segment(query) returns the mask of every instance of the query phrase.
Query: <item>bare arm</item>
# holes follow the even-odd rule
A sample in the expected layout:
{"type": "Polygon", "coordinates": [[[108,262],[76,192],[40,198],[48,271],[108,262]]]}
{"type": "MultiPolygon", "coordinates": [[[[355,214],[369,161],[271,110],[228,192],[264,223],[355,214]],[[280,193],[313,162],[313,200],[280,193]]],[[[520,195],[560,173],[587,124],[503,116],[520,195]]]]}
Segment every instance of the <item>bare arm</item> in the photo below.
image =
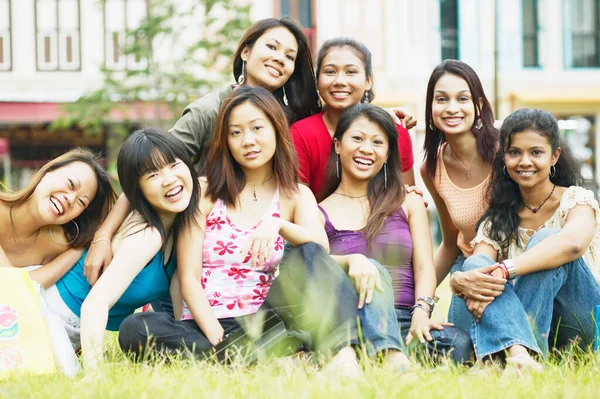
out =
{"type": "Polygon", "coordinates": [[[117,201],[100,227],[96,232],[94,236],[94,242],[90,247],[84,263],[84,274],[90,285],[94,285],[98,279],[102,271],[107,268],[111,261],[113,255],[110,241],[129,213],[130,211],[130,203],[125,195],[121,194],[117,201]],[[101,238],[108,240],[97,240],[101,238]]]}
{"type": "Polygon", "coordinates": [[[104,332],[107,324],[109,309],[115,304],[138,274],[156,254],[160,250],[162,242],[160,234],[156,229],[147,228],[141,232],[129,236],[123,239],[111,263],[111,267],[107,268],[87,296],[81,308],[81,340],[84,366],[87,373],[96,371],[98,362],[102,360],[104,332]]]}
{"type": "Polygon", "coordinates": [[[206,217],[199,211],[196,218],[198,222],[199,226],[193,224],[184,229],[179,235],[177,244],[178,270],[182,297],[186,302],[195,321],[210,342],[215,345],[222,340],[223,330],[218,320],[214,314],[201,283],[201,276],[203,260],[204,229],[206,225],[206,217]]]}
{"type": "Polygon", "coordinates": [[[566,222],[562,229],[556,234],[549,236],[538,244],[513,259],[517,275],[522,275],[531,273],[542,270],[552,269],[580,258],[586,251],[592,239],[595,226],[594,220],[595,220],[594,210],[589,206],[585,205],[578,205],[571,209],[568,214],[566,222]]]}
{"type": "Polygon", "coordinates": [[[451,267],[461,252],[457,244],[458,231],[451,219],[445,204],[435,188],[432,180],[427,172],[424,163],[421,168],[421,175],[425,184],[433,199],[437,209],[440,226],[442,233],[442,242],[435,254],[434,261],[438,283],[444,280],[449,272],[451,267]]]}
{"type": "Polygon", "coordinates": [[[322,222],[320,218],[321,213],[318,209],[316,200],[309,188],[303,185],[299,185],[299,192],[296,197],[293,215],[293,222],[284,222],[280,233],[284,239],[294,245],[298,245],[310,242],[314,242],[321,245],[329,253],[329,242],[322,222]]]}
{"type": "Polygon", "coordinates": [[[84,251],[84,248],[74,249],[76,248],[71,248],[59,255],[49,262],[38,268],[29,272],[31,279],[38,282],[40,284],[45,288],[50,287],[63,277],[77,262],[81,257],[84,251]]]}
{"type": "Polygon", "coordinates": [[[412,168],[404,172],[402,172],[402,179],[403,183],[409,186],[415,186],[415,181],[414,168],[412,168]]]}

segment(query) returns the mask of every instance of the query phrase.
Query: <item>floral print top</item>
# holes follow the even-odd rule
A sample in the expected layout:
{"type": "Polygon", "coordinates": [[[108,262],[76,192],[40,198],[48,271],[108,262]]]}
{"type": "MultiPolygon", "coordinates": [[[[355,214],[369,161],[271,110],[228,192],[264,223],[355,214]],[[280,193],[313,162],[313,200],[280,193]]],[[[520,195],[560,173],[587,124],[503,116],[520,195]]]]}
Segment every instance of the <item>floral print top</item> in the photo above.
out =
{"type": "MultiPolygon", "coordinates": [[[[269,258],[260,269],[251,267],[250,252],[242,255],[240,251],[241,247],[246,244],[246,237],[252,233],[264,220],[270,217],[280,217],[279,189],[277,189],[274,196],[263,217],[252,229],[246,230],[236,227],[228,217],[226,205],[221,200],[217,200],[211,212],[207,218],[203,249],[202,284],[213,312],[217,318],[230,318],[255,313],[264,301],[273,281],[277,267],[283,258],[284,244],[284,239],[279,235],[275,241],[269,258]]],[[[193,318],[186,303],[184,301],[181,319],[186,320],[193,318]]]]}
{"type": "Polygon", "coordinates": [[[522,243],[522,247],[517,246],[514,239],[505,254],[497,242],[489,238],[488,229],[488,223],[484,222],[480,224],[476,237],[470,242],[473,247],[477,244],[482,242],[492,246],[498,251],[501,259],[513,258],[521,254],[524,248],[533,234],[538,230],[542,228],[553,228],[560,229],[565,225],[569,211],[576,206],[583,205],[591,207],[595,212],[595,227],[592,239],[583,257],[587,265],[595,276],[596,280],[600,281],[600,209],[592,191],[578,186],[571,186],[564,192],[559,205],[554,214],[541,226],[536,230],[519,227],[519,237],[522,243]]]}

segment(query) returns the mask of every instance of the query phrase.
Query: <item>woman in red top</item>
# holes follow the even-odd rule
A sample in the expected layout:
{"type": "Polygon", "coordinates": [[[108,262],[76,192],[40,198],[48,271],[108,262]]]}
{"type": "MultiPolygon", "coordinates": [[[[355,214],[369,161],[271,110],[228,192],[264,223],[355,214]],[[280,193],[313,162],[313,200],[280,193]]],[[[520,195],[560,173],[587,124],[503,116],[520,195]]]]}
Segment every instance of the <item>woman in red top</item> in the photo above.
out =
{"type": "MultiPolygon", "coordinates": [[[[296,122],[291,127],[291,132],[299,160],[299,179],[308,185],[318,200],[322,200],[325,172],[333,142],[332,137],[341,114],[347,108],[361,102],[371,102],[374,98],[371,53],[365,45],[351,38],[339,37],[325,41],[318,53],[316,73],[318,90],[325,104],[324,111],[296,122]]],[[[411,139],[408,130],[397,124],[399,148],[403,181],[410,186],[414,185],[413,156],[411,139]]]]}

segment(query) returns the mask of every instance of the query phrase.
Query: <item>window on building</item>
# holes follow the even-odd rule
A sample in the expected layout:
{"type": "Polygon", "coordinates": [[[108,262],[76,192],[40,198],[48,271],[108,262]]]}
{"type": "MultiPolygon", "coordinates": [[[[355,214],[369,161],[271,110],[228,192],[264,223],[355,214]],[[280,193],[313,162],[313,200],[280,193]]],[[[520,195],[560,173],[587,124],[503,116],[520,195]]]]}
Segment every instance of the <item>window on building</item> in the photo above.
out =
{"type": "Polygon", "coordinates": [[[441,59],[459,59],[460,54],[459,47],[458,0],[440,0],[440,22],[441,44],[441,59]]]}
{"type": "Polygon", "coordinates": [[[35,0],[35,23],[36,35],[37,67],[38,71],[76,71],[81,69],[80,41],[80,0],[35,0]]]}
{"type": "Polygon", "coordinates": [[[138,55],[124,54],[124,50],[128,41],[132,40],[128,33],[139,27],[140,23],[148,14],[148,4],[147,0],[104,0],[105,64],[108,69],[115,70],[137,70],[147,68],[147,59],[138,55]]]}
{"type": "Polygon", "coordinates": [[[8,71],[12,70],[12,56],[11,23],[11,0],[0,0],[0,71],[8,71]]]}
{"type": "Polygon", "coordinates": [[[279,9],[281,17],[287,16],[300,23],[308,39],[311,50],[316,51],[316,30],[313,21],[313,0],[279,0],[279,9]]]}
{"type": "Polygon", "coordinates": [[[523,67],[539,67],[538,50],[538,32],[539,28],[538,15],[538,0],[522,0],[522,21],[523,43],[523,67]]]}
{"type": "Polygon", "coordinates": [[[599,12],[600,4],[600,0],[571,0],[571,28],[572,54],[571,67],[600,67],[600,38],[599,23],[600,17],[599,12]]]}

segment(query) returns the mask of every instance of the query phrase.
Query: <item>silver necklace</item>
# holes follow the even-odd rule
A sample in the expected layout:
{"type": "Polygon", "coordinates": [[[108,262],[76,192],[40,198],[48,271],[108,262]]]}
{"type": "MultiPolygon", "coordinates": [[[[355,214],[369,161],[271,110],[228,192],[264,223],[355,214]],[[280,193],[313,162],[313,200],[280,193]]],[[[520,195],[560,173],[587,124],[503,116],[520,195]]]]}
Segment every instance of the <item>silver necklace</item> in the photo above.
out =
{"type": "Polygon", "coordinates": [[[359,196],[353,196],[346,194],[337,192],[333,192],[333,194],[334,194],[346,197],[352,199],[358,199],[360,204],[363,217],[364,219],[366,216],[363,203],[364,202],[360,199],[367,197],[368,196],[367,194],[359,196]]]}
{"type": "Polygon", "coordinates": [[[465,171],[467,175],[467,178],[470,178],[471,174],[470,175],[470,170],[472,166],[474,159],[474,158],[477,153],[478,152],[474,152],[473,156],[471,160],[468,168],[465,167],[459,159],[455,156],[453,151],[450,149],[452,157],[456,160],[465,171]]]}
{"type": "Polygon", "coordinates": [[[25,244],[19,239],[13,219],[13,215],[12,212],[13,208],[11,205],[9,212],[10,219],[13,236],[14,242],[16,247],[16,251],[18,255],[23,255],[27,249],[33,245],[36,241],[39,235],[41,229],[37,230],[31,242],[25,244]]]}
{"type": "MultiPolygon", "coordinates": [[[[256,193],[256,184],[253,184],[253,197],[252,201],[253,205],[256,205],[258,201],[258,199],[256,193]]],[[[272,179],[274,175],[272,174],[271,176],[260,184],[261,186],[263,185],[272,179]]]]}

